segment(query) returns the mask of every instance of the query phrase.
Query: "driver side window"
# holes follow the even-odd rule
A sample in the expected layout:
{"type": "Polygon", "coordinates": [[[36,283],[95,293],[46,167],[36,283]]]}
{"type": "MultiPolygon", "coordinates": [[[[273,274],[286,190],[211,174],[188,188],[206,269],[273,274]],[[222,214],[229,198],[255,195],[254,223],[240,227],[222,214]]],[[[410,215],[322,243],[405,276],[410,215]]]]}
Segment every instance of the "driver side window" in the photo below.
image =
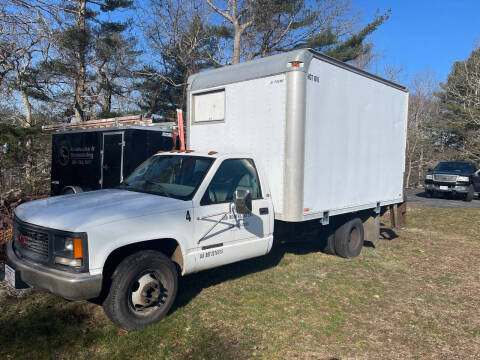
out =
{"type": "Polygon", "coordinates": [[[233,200],[234,191],[242,189],[249,190],[253,200],[261,198],[261,191],[257,172],[253,160],[249,159],[230,159],[222,162],[216,173],[210,183],[201,200],[200,205],[209,205],[230,202],[234,201],[233,200]]]}

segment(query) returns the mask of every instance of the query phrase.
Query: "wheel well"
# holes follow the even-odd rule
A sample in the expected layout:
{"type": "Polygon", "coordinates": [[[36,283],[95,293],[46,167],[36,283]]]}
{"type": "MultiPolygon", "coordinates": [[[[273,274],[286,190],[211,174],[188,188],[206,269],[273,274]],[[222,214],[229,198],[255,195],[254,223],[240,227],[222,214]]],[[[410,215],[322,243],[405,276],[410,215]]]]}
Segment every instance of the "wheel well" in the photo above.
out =
{"type": "Polygon", "coordinates": [[[178,268],[180,272],[183,270],[183,258],[179,244],[175,239],[168,238],[164,239],[158,239],[134,243],[135,244],[129,244],[114,250],[106,259],[103,269],[103,280],[102,293],[101,297],[106,295],[110,286],[111,278],[113,273],[122,260],[126,257],[136,252],[144,250],[155,250],[161,252],[172,260],[178,268]]]}

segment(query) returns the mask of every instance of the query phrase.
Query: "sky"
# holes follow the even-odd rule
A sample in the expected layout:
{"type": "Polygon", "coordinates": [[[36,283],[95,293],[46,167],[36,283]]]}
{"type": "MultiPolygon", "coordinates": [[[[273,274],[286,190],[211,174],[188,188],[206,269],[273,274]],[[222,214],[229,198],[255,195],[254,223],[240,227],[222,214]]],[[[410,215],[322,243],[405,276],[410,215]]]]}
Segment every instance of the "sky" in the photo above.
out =
{"type": "Polygon", "coordinates": [[[376,51],[380,52],[379,65],[390,64],[404,68],[402,79],[408,82],[416,73],[429,69],[435,73],[440,81],[445,81],[454,62],[468,58],[475,43],[480,43],[480,0],[351,0],[351,5],[356,9],[363,9],[362,24],[367,23],[373,19],[378,8],[382,13],[391,8],[391,18],[369,37],[375,45],[376,51]]]}

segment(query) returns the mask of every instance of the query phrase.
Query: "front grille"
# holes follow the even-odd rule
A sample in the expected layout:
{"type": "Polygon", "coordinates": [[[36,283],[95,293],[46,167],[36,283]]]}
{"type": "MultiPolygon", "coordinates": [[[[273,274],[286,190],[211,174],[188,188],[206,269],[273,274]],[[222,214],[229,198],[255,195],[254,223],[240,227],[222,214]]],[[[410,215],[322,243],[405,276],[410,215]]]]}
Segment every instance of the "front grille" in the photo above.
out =
{"type": "Polygon", "coordinates": [[[49,255],[49,238],[48,233],[36,230],[22,224],[18,228],[18,235],[16,239],[18,244],[19,244],[20,252],[24,253],[23,249],[34,253],[38,255],[44,259],[48,259],[49,255]]]}
{"type": "Polygon", "coordinates": [[[435,174],[434,173],[433,178],[435,181],[448,182],[456,182],[457,180],[457,175],[436,174],[435,174]]]}

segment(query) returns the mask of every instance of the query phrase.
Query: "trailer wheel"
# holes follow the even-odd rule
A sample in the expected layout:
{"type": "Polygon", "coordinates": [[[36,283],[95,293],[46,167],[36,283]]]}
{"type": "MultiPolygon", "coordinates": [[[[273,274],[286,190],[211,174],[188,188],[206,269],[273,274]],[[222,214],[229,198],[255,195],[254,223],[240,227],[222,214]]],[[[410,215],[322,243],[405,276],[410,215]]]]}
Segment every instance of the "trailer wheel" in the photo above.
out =
{"type": "Polygon", "coordinates": [[[107,296],[103,303],[104,311],[111,321],[123,329],[130,330],[141,328],[156,322],[166,316],[176,297],[178,286],[178,275],[176,267],[170,259],[160,252],[152,250],[145,250],[126,257],[118,266],[112,276],[112,282],[107,296]]]}
{"type": "Polygon", "coordinates": [[[364,230],[362,221],[358,218],[354,218],[341,226],[336,230],[335,235],[335,250],[338,255],[345,258],[354,258],[359,255],[362,249],[364,241],[364,230]]]}
{"type": "Polygon", "coordinates": [[[83,192],[83,189],[81,187],[77,186],[65,186],[61,193],[62,195],[73,194],[79,193],[83,192]]]}
{"type": "Polygon", "coordinates": [[[471,202],[473,200],[474,196],[474,189],[472,185],[470,185],[469,188],[468,192],[465,196],[465,199],[463,199],[467,202],[471,202]]]}

